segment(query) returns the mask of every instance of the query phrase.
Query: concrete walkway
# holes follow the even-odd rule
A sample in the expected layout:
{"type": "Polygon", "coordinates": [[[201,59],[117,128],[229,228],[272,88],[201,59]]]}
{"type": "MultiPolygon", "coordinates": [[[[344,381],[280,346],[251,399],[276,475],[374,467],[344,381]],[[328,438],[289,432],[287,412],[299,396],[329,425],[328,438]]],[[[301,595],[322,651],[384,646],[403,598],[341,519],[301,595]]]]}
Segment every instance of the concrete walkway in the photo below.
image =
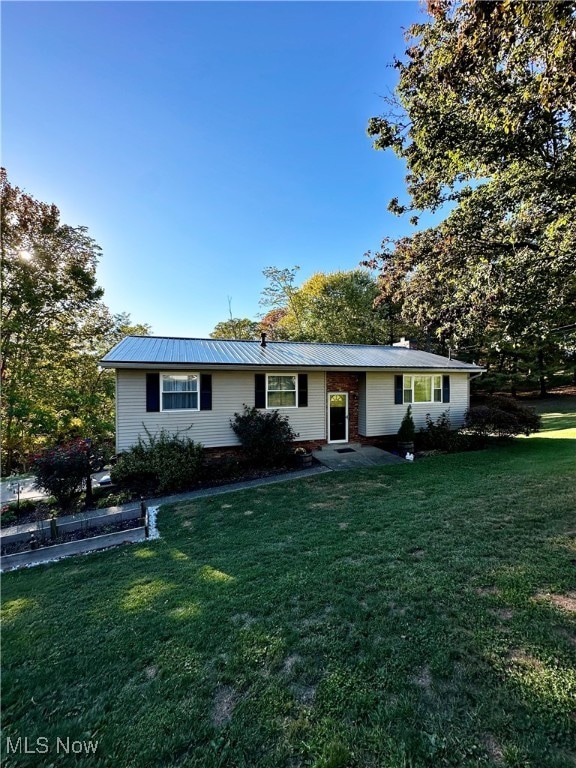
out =
{"type": "MultiPolygon", "coordinates": [[[[376,447],[352,443],[344,444],[324,445],[321,450],[315,450],[313,454],[320,464],[308,469],[289,472],[245,481],[160,497],[144,499],[145,507],[157,507],[167,504],[209,497],[257,487],[310,477],[332,471],[404,463],[404,459],[376,447]],[[345,448],[347,452],[339,452],[345,448]]],[[[104,509],[92,509],[75,515],[58,517],[59,524],[86,519],[96,516],[103,516],[120,512],[131,512],[141,504],[137,500],[126,504],[104,509]]],[[[36,530],[37,523],[26,523],[5,528],[0,531],[0,539],[3,535],[36,530]]],[[[42,524],[49,525],[47,520],[42,524]]]]}
{"type": "MultiPolygon", "coordinates": [[[[157,507],[167,504],[214,496],[252,488],[284,482],[296,479],[303,479],[332,471],[325,466],[321,465],[308,469],[295,471],[234,483],[166,496],[144,499],[145,507],[157,507]]],[[[76,521],[82,521],[97,516],[102,517],[123,512],[129,513],[140,507],[140,501],[132,501],[126,504],[102,509],[92,509],[69,516],[58,517],[58,524],[76,521]]],[[[4,535],[35,531],[38,523],[33,522],[3,528],[0,532],[0,540],[4,535]]],[[[49,526],[49,520],[42,520],[40,526],[49,526]]]]}
{"type": "Polygon", "coordinates": [[[331,470],[324,466],[315,466],[309,469],[301,470],[244,481],[213,487],[167,496],[147,499],[145,502],[147,507],[151,507],[183,501],[214,496],[246,489],[290,481],[296,479],[304,479],[319,474],[327,473],[331,470]]]}
{"type": "Polygon", "coordinates": [[[334,471],[405,463],[405,459],[374,446],[363,446],[358,443],[350,443],[346,444],[335,444],[325,445],[313,452],[313,456],[326,467],[334,471]]]}

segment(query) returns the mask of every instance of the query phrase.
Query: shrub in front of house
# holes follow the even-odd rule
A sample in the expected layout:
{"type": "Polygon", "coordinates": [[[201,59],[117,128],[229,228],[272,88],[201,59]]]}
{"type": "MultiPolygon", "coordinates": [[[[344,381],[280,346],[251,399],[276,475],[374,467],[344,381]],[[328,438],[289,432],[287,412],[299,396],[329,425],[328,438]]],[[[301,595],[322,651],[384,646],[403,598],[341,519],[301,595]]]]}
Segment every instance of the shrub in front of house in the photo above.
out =
{"type": "Polygon", "coordinates": [[[190,439],[162,430],[156,435],[148,434],[146,439],[139,438],[138,443],[120,455],[117,462],[111,469],[111,480],[122,489],[141,495],[179,492],[192,488],[201,477],[204,454],[204,447],[190,439]]]}
{"type": "Polygon", "coordinates": [[[129,490],[124,490],[117,493],[108,493],[108,495],[100,497],[96,502],[96,509],[105,509],[110,507],[117,506],[130,502],[134,495],[129,490]]]}
{"type": "Polygon", "coordinates": [[[409,404],[406,411],[397,433],[398,447],[400,455],[404,456],[408,453],[412,453],[414,450],[415,428],[412,412],[412,408],[409,404]]]}
{"type": "Polygon", "coordinates": [[[449,452],[457,451],[461,449],[461,443],[460,436],[457,430],[452,429],[451,422],[448,414],[445,410],[436,420],[431,419],[430,414],[426,414],[426,426],[420,429],[417,435],[417,445],[419,450],[437,450],[449,452]]]}
{"type": "Polygon", "coordinates": [[[7,504],[0,507],[0,527],[2,528],[11,526],[17,524],[17,518],[15,512],[11,507],[11,505],[7,504]]]}
{"type": "Polygon", "coordinates": [[[65,512],[72,511],[77,505],[81,497],[85,482],[90,470],[90,458],[89,445],[86,440],[79,439],[66,444],[49,449],[34,457],[33,466],[33,471],[36,477],[35,486],[54,496],[61,510],[65,512]]]}
{"type": "Polygon", "coordinates": [[[469,433],[475,435],[485,443],[489,436],[503,438],[509,438],[520,434],[529,435],[540,430],[541,422],[540,416],[531,408],[519,403],[512,398],[493,396],[486,396],[467,410],[465,418],[465,430],[469,433]]]}
{"type": "Polygon", "coordinates": [[[298,436],[290,425],[288,417],[282,414],[277,410],[264,411],[244,405],[242,413],[236,413],[230,423],[241,444],[246,459],[251,466],[258,467],[272,467],[286,465],[291,460],[293,446],[293,442],[298,436]]]}
{"type": "Polygon", "coordinates": [[[35,511],[37,505],[36,501],[28,499],[21,499],[19,502],[13,501],[8,504],[8,510],[12,513],[17,517],[22,516],[35,511]]]}
{"type": "Polygon", "coordinates": [[[426,451],[433,450],[450,453],[477,450],[483,447],[483,441],[475,434],[452,428],[448,412],[444,412],[434,421],[429,414],[426,414],[426,426],[419,431],[416,438],[418,450],[426,451]]]}

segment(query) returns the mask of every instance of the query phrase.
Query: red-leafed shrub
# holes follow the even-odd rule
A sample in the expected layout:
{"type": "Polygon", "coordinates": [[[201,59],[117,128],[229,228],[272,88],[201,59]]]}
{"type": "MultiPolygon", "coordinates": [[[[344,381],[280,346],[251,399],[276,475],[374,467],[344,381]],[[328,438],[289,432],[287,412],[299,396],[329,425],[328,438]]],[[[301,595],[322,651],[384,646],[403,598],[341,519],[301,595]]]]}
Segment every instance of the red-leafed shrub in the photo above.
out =
{"type": "Polygon", "coordinates": [[[522,405],[512,398],[493,396],[487,396],[469,409],[466,414],[465,421],[465,429],[469,432],[484,440],[489,436],[494,436],[502,438],[507,438],[522,434],[527,436],[540,429],[541,420],[539,415],[532,408],[522,405]]]}
{"type": "Polygon", "coordinates": [[[60,508],[64,511],[69,511],[74,508],[81,497],[85,482],[90,470],[90,443],[85,440],[79,439],[69,443],[49,449],[34,457],[33,468],[36,478],[36,487],[55,497],[60,508]]]}

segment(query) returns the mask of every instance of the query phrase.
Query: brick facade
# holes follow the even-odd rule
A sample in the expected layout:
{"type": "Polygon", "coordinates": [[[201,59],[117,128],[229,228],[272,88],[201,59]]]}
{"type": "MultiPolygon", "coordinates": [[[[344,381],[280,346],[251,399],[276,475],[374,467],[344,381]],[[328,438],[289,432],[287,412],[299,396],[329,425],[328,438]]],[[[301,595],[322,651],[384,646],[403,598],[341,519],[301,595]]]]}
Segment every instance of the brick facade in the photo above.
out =
{"type": "MultiPolygon", "coordinates": [[[[348,442],[359,442],[363,444],[377,444],[381,443],[381,438],[367,438],[358,434],[359,413],[360,380],[364,373],[340,372],[326,372],[326,405],[328,392],[343,392],[348,393],[348,407],[349,411],[348,430],[348,442]]],[[[212,459],[217,459],[225,456],[232,458],[241,454],[239,447],[228,447],[224,448],[207,449],[206,454],[212,459]]],[[[304,446],[310,450],[321,447],[327,443],[327,439],[296,441],[296,444],[304,446]]]]}
{"type": "Polygon", "coordinates": [[[348,392],[348,398],[349,417],[348,426],[348,438],[350,442],[357,442],[364,438],[359,437],[358,428],[359,394],[360,385],[359,378],[360,374],[347,372],[328,372],[326,375],[326,388],[327,392],[348,392]]]}

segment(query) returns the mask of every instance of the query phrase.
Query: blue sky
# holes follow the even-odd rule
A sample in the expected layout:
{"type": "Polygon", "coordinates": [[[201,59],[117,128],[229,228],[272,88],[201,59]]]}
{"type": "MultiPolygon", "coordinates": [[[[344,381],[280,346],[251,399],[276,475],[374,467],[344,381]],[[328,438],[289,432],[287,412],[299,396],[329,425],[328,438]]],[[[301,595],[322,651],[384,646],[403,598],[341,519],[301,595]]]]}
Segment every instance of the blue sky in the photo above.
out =
{"type": "Polygon", "coordinates": [[[390,153],[375,152],[365,131],[368,119],[384,111],[382,96],[395,87],[396,71],[387,65],[404,51],[403,28],[425,18],[418,2],[2,2],[3,163],[11,181],[42,201],[57,203],[67,225],[85,225],[103,251],[97,274],[112,312],[128,311],[135,322],[148,322],[156,335],[205,336],[228,315],[228,296],[235,316],[257,316],[265,266],[300,267],[301,281],[315,272],[355,268],[368,249],[377,249],[383,237],[408,233],[411,227],[385,210],[391,196],[404,197],[404,166],[390,153]]]}

